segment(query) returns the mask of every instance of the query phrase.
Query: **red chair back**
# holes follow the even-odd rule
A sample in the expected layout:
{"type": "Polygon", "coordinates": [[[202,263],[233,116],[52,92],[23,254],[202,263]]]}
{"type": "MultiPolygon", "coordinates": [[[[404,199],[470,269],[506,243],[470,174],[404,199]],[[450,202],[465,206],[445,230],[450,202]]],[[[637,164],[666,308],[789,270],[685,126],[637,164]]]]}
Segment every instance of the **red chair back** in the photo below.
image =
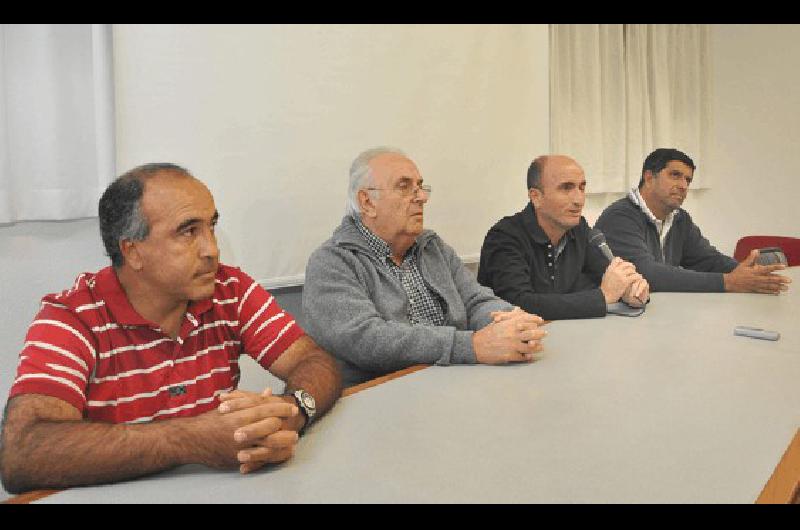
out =
{"type": "Polygon", "coordinates": [[[780,247],[786,256],[788,265],[793,266],[800,265],[800,238],[777,236],[744,236],[737,242],[734,253],[734,259],[740,262],[744,260],[753,249],[758,249],[768,247],[780,247]]]}

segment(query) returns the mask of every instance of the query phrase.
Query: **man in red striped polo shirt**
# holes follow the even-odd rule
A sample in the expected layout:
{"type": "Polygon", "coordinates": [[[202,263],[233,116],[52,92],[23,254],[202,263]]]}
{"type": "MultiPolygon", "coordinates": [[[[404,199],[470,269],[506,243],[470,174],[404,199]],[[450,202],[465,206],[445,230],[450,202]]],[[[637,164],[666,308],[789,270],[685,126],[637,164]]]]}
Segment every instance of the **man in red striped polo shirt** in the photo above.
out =
{"type": "Polygon", "coordinates": [[[238,466],[242,473],[291,458],[301,429],[332,407],[341,390],[340,374],[331,356],[317,346],[265,290],[240,269],[220,264],[214,230],[219,216],[209,189],[183,168],[170,164],[149,164],[131,170],[114,181],[99,200],[100,234],[113,265],[94,274],[82,273],[69,290],[46,296],[28,331],[4,416],[0,460],[3,484],[11,493],[37,488],[57,488],[122,480],[186,463],[200,463],[217,468],[238,466]],[[285,395],[274,397],[269,389],[260,394],[237,390],[240,354],[248,355],[286,383],[285,395]]]}

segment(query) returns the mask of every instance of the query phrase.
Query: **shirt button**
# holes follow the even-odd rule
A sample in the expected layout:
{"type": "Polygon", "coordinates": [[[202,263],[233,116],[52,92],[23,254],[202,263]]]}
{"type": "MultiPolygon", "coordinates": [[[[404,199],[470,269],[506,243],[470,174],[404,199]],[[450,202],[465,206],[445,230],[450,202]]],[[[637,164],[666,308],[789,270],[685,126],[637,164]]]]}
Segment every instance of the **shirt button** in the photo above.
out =
{"type": "Polygon", "coordinates": [[[554,276],[551,276],[551,280],[554,280],[554,276]]]}

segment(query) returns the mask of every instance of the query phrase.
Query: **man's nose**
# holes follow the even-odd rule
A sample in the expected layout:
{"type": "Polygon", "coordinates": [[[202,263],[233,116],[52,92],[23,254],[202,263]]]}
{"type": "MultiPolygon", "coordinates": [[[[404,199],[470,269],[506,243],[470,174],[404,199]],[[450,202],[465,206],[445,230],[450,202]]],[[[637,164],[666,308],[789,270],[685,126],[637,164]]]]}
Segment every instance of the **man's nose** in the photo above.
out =
{"type": "Polygon", "coordinates": [[[211,230],[207,230],[202,240],[200,248],[200,255],[204,258],[212,258],[216,260],[219,258],[219,250],[216,239],[215,233],[211,230]]]}

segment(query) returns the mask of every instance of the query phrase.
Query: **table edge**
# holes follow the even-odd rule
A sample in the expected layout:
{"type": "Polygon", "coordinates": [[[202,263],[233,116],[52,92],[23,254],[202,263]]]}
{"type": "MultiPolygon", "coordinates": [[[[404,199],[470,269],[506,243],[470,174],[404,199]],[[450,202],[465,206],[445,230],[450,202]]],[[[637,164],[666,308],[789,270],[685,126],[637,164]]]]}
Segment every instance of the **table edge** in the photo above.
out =
{"type": "Polygon", "coordinates": [[[780,461],[776,466],[770,478],[757,499],[755,504],[800,504],[800,427],[793,438],[780,461]]]}

